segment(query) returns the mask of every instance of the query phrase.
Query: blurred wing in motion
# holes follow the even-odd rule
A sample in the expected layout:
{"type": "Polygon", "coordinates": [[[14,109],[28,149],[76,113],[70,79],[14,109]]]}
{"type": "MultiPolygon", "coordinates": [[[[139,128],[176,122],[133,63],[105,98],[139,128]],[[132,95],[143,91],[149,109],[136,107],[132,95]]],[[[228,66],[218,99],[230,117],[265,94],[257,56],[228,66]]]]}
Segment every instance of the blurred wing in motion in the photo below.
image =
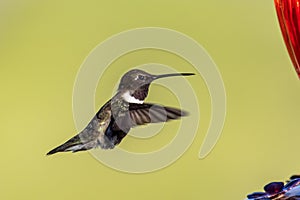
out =
{"type": "Polygon", "coordinates": [[[187,116],[187,112],[181,110],[176,108],[166,107],[158,105],[145,103],[141,104],[130,103],[128,112],[125,112],[124,115],[116,117],[116,118],[112,115],[111,123],[105,133],[105,134],[112,142],[115,145],[119,144],[122,140],[125,137],[132,127],[143,125],[150,123],[154,123],[165,122],[172,120],[178,119],[183,116],[187,116]]]}
{"type": "Polygon", "coordinates": [[[165,122],[172,120],[178,119],[181,117],[186,116],[189,114],[188,113],[179,109],[175,108],[167,107],[159,105],[153,104],[143,103],[145,104],[138,104],[130,103],[129,106],[129,112],[130,118],[132,121],[132,126],[142,125],[150,123],[154,123],[165,122]]]}

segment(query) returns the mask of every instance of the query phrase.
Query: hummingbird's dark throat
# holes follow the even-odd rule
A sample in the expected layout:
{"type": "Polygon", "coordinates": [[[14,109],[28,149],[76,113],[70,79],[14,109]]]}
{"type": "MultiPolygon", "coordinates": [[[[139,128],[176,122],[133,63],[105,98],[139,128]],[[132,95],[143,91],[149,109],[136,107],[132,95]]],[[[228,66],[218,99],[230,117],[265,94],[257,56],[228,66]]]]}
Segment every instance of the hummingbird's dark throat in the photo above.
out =
{"type": "Polygon", "coordinates": [[[146,84],[142,86],[135,90],[133,94],[132,95],[134,98],[142,101],[146,98],[148,94],[149,86],[151,84],[146,84]]]}

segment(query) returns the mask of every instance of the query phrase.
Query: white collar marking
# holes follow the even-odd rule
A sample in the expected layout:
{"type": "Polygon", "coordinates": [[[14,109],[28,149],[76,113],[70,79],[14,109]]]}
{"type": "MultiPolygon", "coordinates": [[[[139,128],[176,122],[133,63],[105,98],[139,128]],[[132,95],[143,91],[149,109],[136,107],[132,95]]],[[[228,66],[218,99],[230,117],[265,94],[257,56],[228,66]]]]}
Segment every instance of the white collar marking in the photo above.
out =
{"type": "Polygon", "coordinates": [[[143,104],[144,101],[137,99],[134,97],[130,95],[129,91],[125,92],[122,96],[123,99],[124,97],[124,100],[130,103],[143,104]]]}

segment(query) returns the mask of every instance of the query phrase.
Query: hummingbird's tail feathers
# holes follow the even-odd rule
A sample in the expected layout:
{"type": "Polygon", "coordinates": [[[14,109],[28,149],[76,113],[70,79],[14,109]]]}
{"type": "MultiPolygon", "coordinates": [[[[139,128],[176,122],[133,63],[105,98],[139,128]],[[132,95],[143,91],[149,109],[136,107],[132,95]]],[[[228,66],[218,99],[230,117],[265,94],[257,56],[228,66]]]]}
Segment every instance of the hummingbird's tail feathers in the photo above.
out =
{"type": "Polygon", "coordinates": [[[47,155],[51,155],[60,152],[65,152],[69,151],[76,152],[82,150],[88,150],[85,147],[85,146],[81,141],[80,137],[77,134],[76,136],[72,138],[63,144],[53,149],[46,154],[47,155]]]}
{"type": "Polygon", "coordinates": [[[46,154],[47,156],[50,155],[60,152],[65,152],[65,147],[64,149],[62,144],[61,146],[59,146],[53,149],[46,154]]]}

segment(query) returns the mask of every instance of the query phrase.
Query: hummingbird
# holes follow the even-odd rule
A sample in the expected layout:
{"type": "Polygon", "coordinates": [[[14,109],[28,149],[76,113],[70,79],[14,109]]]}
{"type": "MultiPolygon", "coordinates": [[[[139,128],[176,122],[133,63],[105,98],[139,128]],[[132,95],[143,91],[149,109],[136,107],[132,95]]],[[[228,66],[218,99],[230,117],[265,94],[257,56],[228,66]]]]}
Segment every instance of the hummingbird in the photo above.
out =
{"type": "Polygon", "coordinates": [[[187,112],[180,109],[149,103],[143,103],[148,94],[150,85],[155,80],[168,77],[179,76],[187,76],[196,75],[193,73],[176,73],[157,75],[153,75],[138,69],[133,69],[124,74],[121,79],[116,93],[112,98],[103,105],[83,130],[73,137],[61,145],[48,152],[47,155],[55,154],[59,152],[69,152],[67,151],[75,152],[88,150],[99,147],[102,149],[112,149],[121,142],[123,138],[127,135],[131,128],[152,123],[166,122],[170,120],[174,120],[187,115],[187,112]]]}

